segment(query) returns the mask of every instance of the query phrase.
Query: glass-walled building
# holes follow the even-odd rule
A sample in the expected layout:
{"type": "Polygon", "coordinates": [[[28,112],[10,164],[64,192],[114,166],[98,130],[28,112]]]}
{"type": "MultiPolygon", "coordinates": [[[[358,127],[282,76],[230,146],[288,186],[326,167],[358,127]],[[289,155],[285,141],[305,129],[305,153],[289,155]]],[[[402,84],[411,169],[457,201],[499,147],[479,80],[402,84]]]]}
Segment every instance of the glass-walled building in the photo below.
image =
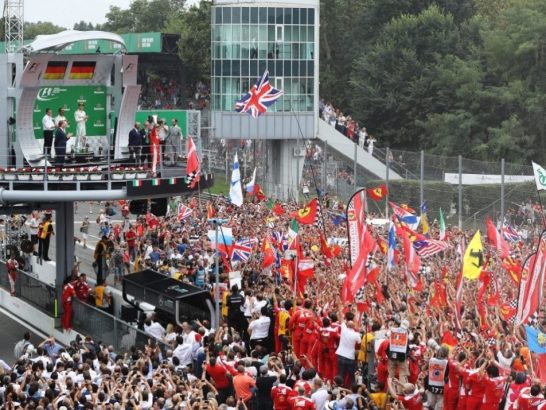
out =
{"type": "Polygon", "coordinates": [[[215,0],[212,14],[212,71],[211,75],[213,123],[219,138],[297,138],[291,127],[304,124],[306,138],[313,137],[316,128],[313,124],[318,108],[318,35],[319,15],[318,0],[303,0],[292,2],[274,0],[266,1],[251,1],[215,0]],[[240,119],[241,114],[234,113],[235,102],[249,90],[267,68],[271,84],[276,88],[283,90],[284,94],[268,111],[264,118],[253,124],[240,119]],[[253,136],[253,130],[260,134],[253,136]],[[276,131],[270,127],[276,125],[276,131]]]}

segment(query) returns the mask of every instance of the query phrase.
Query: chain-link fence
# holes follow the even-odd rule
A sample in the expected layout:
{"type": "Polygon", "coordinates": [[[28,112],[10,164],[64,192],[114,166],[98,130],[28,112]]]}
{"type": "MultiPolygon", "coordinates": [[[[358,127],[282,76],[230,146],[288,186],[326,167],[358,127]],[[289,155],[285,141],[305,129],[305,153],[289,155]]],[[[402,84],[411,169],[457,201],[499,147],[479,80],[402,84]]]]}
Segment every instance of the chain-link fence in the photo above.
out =
{"type": "MultiPolygon", "coordinates": [[[[145,345],[151,337],[136,327],[131,325],[100,309],[74,298],[73,303],[73,323],[74,329],[83,334],[91,336],[95,341],[99,341],[107,345],[112,345],[117,354],[128,353],[134,345],[138,350],[144,350],[145,345]]],[[[159,341],[157,342],[164,354],[169,346],[159,341]]]]}
{"type": "MultiPolygon", "coordinates": [[[[299,196],[296,192],[291,199],[304,199],[303,193],[308,189],[311,195],[315,193],[324,194],[346,201],[359,187],[374,187],[386,183],[389,189],[389,200],[398,203],[405,203],[418,212],[422,203],[427,202],[429,220],[438,219],[440,207],[448,224],[470,227],[483,223],[487,216],[499,222],[503,217],[506,223],[518,224],[533,223],[539,219],[537,193],[534,188],[532,165],[509,163],[502,161],[482,161],[453,156],[442,156],[419,152],[373,148],[373,157],[384,164],[389,163],[390,180],[379,178],[368,171],[364,164],[356,164],[354,160],[341,155],[332,147],[318,140],[302,141],[303,156],[300,160],[304,161],[302,177],[299,186],[299,196]],[[401,180],[392,179],[393,174],[400,175],[401,180]]],[[[258,181],[266,181],[268,177],[266,167],[267,149],[264,140],[223,140],[214,138],[213,130],[202,125],[203,155],[209,168],[203,168],[219,174],[216,181],[223,179],[227,182],[232,168],[234,153],[238,152],[242,181],[249,180],[255,167],[258,181]]],[[[369,202],[370,211],[383,216],[389,212],[384,201],[369,202]]],[[[265,192],[269,197],[275,193],[265,192]]]]}
{"type": "MultiPolygon", "coordinates": [[[[34,274],[18,270],[15,279],[15,296],[34,306],[50,316],[56,317],[57,311],[56,288],[38,279],[34,274]]],[[[5,261],[0,261],[0,285],[8,290],[11,290],[5,261]]]]}

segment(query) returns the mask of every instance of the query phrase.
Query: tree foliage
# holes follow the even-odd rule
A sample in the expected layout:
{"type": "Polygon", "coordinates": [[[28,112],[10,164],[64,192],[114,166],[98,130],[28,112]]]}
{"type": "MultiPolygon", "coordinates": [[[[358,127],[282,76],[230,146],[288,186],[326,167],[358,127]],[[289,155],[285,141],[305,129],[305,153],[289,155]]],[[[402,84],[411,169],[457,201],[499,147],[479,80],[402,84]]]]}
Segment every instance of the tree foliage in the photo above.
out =
{"type": "Polygon", "coordinates": [[[36,22],[25,22],[23,28],[23,35],[25,40],[27,39],[31,40],[35,38],[39,35],[55,34],[60,32],[66,30],[66,28],[56,25],[50,22],[45,22],[40,21],[36,22]]]}
{"type": "Polygon", "coordinates": [[[174,15],[179,15],[184,6],[184,0],[133,0],[128,9],[122,9],[117,6],[111,6],[106,16],[107,21],[102,27],[103,30],[111,31],[119,33],[140,32],[152,32],[163,31],[169,18],[174,15]]]}
{"type": "Polygon", "coordinates": [[[478,159],[497,160],[501,158],[514,162],[526,162],[530,159],[546,160],[546,153],[536,149],[545,145],[546,99],[546,2],[538,0],[363,0],[354,11],[350,8],[351,0],[323,0],[321,28],[321,95],[361,121],[385,143],[395,148],[427,151],[445,155],[463,154],[478,159]],[[338,41],[332,42],[341,26],[344,31],[338,41]],[[323,13],[328,4],[337,12],[323,13]]]}
{"type": "Polygon", "coordinates": [[[188,9],[173,15],[168,21],[166,28],[166,32],[180,34],[180,39],[178,42],[178,54],[185,68],[188,82],[193,82],[199,80],[207,80],[210,78],[211,38],[210,21],[211,23],[211,10],[212,2],[207,0],[203,0],[197,5],[193,5],[188,9]]]}

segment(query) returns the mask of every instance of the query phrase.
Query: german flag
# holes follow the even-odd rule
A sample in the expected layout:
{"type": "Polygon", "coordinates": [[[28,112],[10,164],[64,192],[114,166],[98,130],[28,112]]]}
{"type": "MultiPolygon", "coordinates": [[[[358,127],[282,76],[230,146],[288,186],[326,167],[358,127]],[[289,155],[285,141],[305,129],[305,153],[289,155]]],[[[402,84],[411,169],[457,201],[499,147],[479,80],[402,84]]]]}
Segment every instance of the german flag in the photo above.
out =
{"type": "Polygon", "coordinates": [[[46,80],[56,80],[64,78],[67,67],[68,62],[64,61],[49,61],[43,77],[46,80]]]}
{"type": "Polygon", "coordinates": [[[72,65],[69,77],[71,79],[92,79],[94,75],[95,68],[96,62],[92,61],[84,62],[78,61],[72,63],[72,65]]]}

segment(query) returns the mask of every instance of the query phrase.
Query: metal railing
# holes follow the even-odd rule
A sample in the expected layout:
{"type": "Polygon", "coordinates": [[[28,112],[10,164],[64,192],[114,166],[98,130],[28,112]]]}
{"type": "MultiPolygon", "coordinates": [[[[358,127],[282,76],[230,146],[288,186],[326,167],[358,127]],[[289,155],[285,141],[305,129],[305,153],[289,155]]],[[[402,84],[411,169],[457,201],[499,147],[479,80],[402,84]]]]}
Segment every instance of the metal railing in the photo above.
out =
{"type": "MultiPolygon", "coordinates": [[[[151,336],[133,326],[98,308],[74,298],[73,303],[73,316],[72,323],[75,330],[83,334],[91,336],[95,341],[99,341],[107,345],[112,345],[116,353],[121,354],[129,352],[133,346],[142,350],[151,336]]],[[[158,340],[158,343],[163,353],[172,347],[158,340]]]]}
{"type": "MultiPolygon", "coordinates": [[[[18,269],[15,284],[15,296],[21,299],[42,311],[52,317],[57,317],[58,312],[58,308],[56,296],[56,288],[43,282],[33,274],[18,269]]],[[[5,261],[0,261],[0,285],[10,291],[10,286],[5,261]]]]}
{"type": "MultiPolygon", "coordinates": [[[[33,183],[44,184],[47,190],[47,183],[64,183],[68,182],[83,183],[91,183],[153,178],[152,167],[152,150],[149,145],[124,148],[122,152],[124,158],[114,159],[106,152],[96,155],[91,152],[87,153],[66,153],[64,163],[57,163],[54,157],[47,155],[41,160],[42,165],[36,166],[27,163],[23,166],[17,167],[13,165],[5,167],[0,167],[0,182],[9,182],[11,187],[11,183],[33,183]]],[[[170,162],[186,161],[180,157],[185,155],[186,148],[180,144],[175,145],[167,144],[160,144],[155,172],[162,174],[170,162]]],[[[178,170],[181,176],[185,176],[185,166],[171,167],[172,170],[178,170]]],[[[0,161],[14,164],[14,158],[8,157],[6,161],[0,161]]],[[[200,143],[200,138],[193,137],[196,143],[200,143]]]]}

